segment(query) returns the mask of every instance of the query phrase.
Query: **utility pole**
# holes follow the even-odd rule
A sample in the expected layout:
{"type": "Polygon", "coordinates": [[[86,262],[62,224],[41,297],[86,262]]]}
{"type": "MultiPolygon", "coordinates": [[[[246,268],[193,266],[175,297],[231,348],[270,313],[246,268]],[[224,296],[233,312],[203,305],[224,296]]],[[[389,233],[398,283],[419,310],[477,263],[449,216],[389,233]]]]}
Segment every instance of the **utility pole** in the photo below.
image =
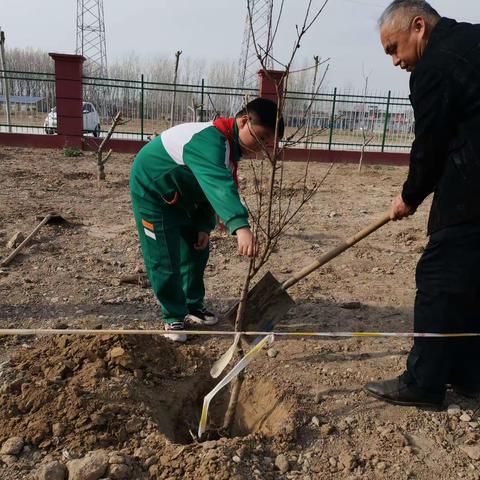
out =
{"type": "Polygon", "coordinates": [[[173,96],[171,110],[170,123],[170,127],[173,127],[174,123],[174,115],[176,99],[176,88],[178,69],[179,62],[179,58],[182,53],[182,51],[177,51],[175,54],[176,59],[174,75],[173,86],[173,96]]]}
{"type": "MultiPolygon", "coordinates": [[[[268,69],[273,69],[274,65],[273,58],[273,34],[272,27],[274,0],[249,0],[249,10],[246,15],[243,40],[241,47],[241,54],[238,61],[235,84],[236,88],[257,88],[258,82],[258,71],[260,67],[260,63],[254,43],[256,43],[260,54],[264,59],[264,63],[268,69]]],[[[232,96],[230,107],[230,113],[233,115],[239,110],[245,106],[245,99],[241,96],[232,96]]]]}
{"type": "Polygon", "coordinates": [[[104,78],[108,76],[106,42],[104,15],[103,0],[77,0],[76,44],[76,53],[85,57],[89,75],[93,77],[102,77],[104,78]]]}
{"type": "Polygon", "coordinates": [[[3,72],[2,73],[5,101],[7,117],[8,132],[10,133],[12,132],[11,121],[10,100],[9,87],[8,81],[6,77],[6,73],[7,67],[6,67],[4,46],[5,40],[5,36],[3,31],[0,26],[0,59],[1,61],[0,65],[3,72]]]}

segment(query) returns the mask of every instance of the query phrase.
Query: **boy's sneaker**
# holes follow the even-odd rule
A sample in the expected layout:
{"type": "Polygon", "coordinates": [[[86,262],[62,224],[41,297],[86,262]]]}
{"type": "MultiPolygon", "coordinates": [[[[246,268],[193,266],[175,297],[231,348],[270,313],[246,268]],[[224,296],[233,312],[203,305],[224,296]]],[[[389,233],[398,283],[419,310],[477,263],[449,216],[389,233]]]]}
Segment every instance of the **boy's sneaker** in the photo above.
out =
{"type": "Polygon", "coordinates": [[[186,315],[185,320],[186,321],[194,324],[207,326],[214,325],[218,323],[218,319],[215,314],[209,311],[204,307],[203,307],[193,310],[188,314],[186,315]]]}
{"type": "Polygon", "coordinates": [[[184,333],[175,333],[176,331],[180,331],[185,330],[185,325],[183,321],[177,321],[172,323],[165,323],[164,326],[165,331],[173,332],[168,334],[164,335],[164,337],[172,341],[177,342],[185,342],[187,339],[187,335],[184,333]]]}

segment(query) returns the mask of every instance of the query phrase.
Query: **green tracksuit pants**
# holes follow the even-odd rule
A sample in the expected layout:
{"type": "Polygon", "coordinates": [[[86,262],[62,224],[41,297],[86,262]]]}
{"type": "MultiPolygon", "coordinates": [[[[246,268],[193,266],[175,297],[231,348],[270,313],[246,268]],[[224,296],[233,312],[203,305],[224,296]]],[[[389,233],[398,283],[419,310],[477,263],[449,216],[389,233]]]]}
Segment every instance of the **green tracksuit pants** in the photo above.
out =
{"type": "Polygon", "coordinates": [[[132,193],[132,205],[147,274],[154,292],[161,306],[163,321],[169,323],[183,320],[186,314],[202,306],[205,294],[204,281],[204,272],[209,256],[209,248],[202,250],[193,249],[197,239],[198,231],[189,215],[185,212],[178,208],[166,206],[162,207],[155,206],[132,193]]]}

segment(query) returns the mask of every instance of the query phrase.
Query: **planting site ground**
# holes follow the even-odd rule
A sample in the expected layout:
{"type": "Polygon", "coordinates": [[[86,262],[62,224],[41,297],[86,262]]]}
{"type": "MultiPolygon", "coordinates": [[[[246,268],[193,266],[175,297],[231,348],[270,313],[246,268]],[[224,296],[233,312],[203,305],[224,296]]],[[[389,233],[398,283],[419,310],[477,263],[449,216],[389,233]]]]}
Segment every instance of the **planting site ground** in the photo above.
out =
{"type": "MultiPolygon", "coordinates": [[[[479,405],[448,392],[446,404],[460,407],[441,411],[389,406],[366,395],[361,388],[368,380],[390,378],[402,372],[411,340],[399,338],[313,339],[277,339],[269,349],[262,350],[247,370],[231,438],[214,436],[226,408],[228,391],[219,394],[210,410],[210,436],[205,442],[195,439],[203,398],[218,382],[209,377],[210,366],[231,343],[227,337],[192,337],[182,346],[159,337],[101,335],[97,336],[0,336],[0,476],[1,480],[40,479],[326,479],[480,479],[480,430],[477,416],[479,405]]],[[[129,201],[128,178],[132,155],[114,154],[107,165],[107,181],[98,184],[93,156],[65,157],[62,151],[1,148],[0,153],[0,259],[13,251],[6,245],[17,230],[28,234],[48,211],[57,211],[70,222],[65,225],[46,225],[10,265],[0,269],[0,328],[162,328],[160,311],[149,288],[120,282],[127,275],[142,273],[143,265],[129,201]]],[[[282,331],[411,331],[415,265],[426,243],[425,228],[429,204],[423,205],[413,218],[387,225],[290,289],[296,304],[276,328],[282,331]]],[[[282,280],[380,216],[400,189],[407,169],[366,166],[360,175],[354,165],[335,165],[314,198],[285,235],[267,268],[282,280]]],[[[238,297],[247,261],[237,255],[235,238],[214,231],[206,275],[207,305],[220,313],[226,311],[238,297]]],[[[252,200],[253,180],[247,161],[240,169],[245,197],[252,200]]],[[[304,164],[285,164],[285,179],[301,178],[304,164]]],[[[310,164],[309,181],[321,180],[329,165],[310,164]]],[[[232,329],[225,320],[217,329],[232,329]]],[[[288,195],[299,195],[293,188],[288,195]]]]}

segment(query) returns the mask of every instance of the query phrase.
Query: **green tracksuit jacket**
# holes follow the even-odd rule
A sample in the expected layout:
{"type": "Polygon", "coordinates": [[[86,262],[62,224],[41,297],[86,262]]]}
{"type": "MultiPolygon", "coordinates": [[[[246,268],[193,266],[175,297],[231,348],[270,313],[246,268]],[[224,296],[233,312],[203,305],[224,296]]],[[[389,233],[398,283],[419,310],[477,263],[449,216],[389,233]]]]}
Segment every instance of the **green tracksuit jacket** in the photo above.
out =
{"type": "Polygon", "coordinates": [[[193,248],[199,231],[210,232],[215,226],[215,212],[231,233],[242,227],[248,226],[248,214],[240,199],[232,174],[233,162],[238,162],[240,155],[236,126],[234,121],[233,141],[231,146],[225,137],[211,122],[182,124],[165,131],[141,149],[134,161],[131,172],[130,183],[132,205],[146,268],[154,292],[161,305],[164,323],[182,320],[187,313],[203,305],[204,291],[203,276],[208,257],[208,249],[198,251],[193,248]]]}

